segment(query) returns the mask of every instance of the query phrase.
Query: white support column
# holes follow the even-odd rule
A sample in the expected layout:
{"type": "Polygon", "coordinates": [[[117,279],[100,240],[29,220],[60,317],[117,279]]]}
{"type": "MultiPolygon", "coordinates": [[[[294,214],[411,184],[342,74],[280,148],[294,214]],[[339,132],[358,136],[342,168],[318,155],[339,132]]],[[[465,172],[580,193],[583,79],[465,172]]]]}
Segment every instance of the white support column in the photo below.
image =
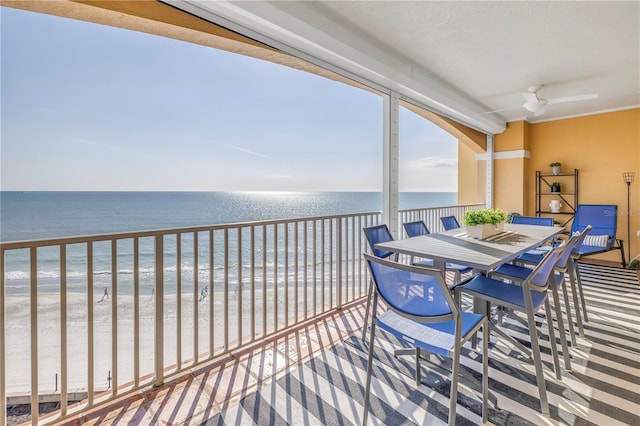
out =
{"type": "Polygon", "coordinates": [[[391,92],[390,95],[383,96],[383,197],[382,222],[387,224],[392,235],[397,239],[398,221],[398,180],[399,158],[399,95],[395,92],[391,92]]]}
{"type": "Polygon", "coordinates": [[[487,152],[486,165],[486,208],[493,208],[493,186],[494,164],[494,140],[493,135],[486,135],[486,148],[487,152]]]}

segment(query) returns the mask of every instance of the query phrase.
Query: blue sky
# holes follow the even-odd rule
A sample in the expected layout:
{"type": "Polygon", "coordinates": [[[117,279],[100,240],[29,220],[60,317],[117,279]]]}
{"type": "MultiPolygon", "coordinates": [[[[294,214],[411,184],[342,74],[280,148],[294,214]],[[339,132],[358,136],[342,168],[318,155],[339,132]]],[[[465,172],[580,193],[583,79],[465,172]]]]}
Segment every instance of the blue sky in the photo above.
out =
{"type": "MultiPolygon", "coordinates": [[[[279,65],[197,45],[131,31],[2,7],[0,11],[2,36],[0,182],[1,190],[186,190],[195,191],[244,190],[303,191],[341,190],[380,191],[382,180],[382,98],[359,89],[279,65]]],[[[455,138],[412,112],[402,109],[400,119],[400,188],[404,191],[457,191],[457,147],[455,138]]]]}

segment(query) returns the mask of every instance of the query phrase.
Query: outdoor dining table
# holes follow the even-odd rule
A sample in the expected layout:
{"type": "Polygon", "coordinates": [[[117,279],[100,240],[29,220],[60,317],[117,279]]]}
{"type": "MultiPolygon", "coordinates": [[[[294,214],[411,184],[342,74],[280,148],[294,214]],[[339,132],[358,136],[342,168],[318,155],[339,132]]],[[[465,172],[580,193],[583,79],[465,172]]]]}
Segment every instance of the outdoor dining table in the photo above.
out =
{"type": "Polygon", "coordinates": [[[444,274],[446,262],[466,265],[479,272],[485,273],[515,259],[522,254],[552,239],[565,228],[544,226],[512,224],[505,224],[503,232],[488,238],[480,240],[468,236],[464,227],[439,233],[433,233],[426,235],[376,244],[375,248],[394,252],[419,258],[433,259],[433,267],[440,270],[444,274]]]}
{"type": "MultiPolygon", "coordinates": [[[[512,224],[505,224],[503,232],[485,239],[476,239],[468,236],[464,227],[450,230],[440,233],[433,233],[416,237],[376,244],[375,248],[420,258],[433,259],[433,267],[440,270],[444,280],[446,263],[453,263],[465,265],[473,268],[476,273],[486,273],[505,263],[512,261],[522,254],[551,240],[558,234],[564,231],[564,227],[512,224]]],[[[490,308],[488,303],[474,300],[474,312],[487,314],[490,308]]]]}

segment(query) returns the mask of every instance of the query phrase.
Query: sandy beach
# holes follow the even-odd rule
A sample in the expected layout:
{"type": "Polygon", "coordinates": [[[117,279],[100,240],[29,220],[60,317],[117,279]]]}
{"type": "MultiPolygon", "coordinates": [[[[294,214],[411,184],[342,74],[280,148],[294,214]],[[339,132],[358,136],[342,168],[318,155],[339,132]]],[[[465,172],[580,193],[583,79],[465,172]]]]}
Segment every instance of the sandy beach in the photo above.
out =
{"type": "MultiPolygon", "coordinates": [[[[6,377],[8,395],[29,394],[31,377],[30,322],[29,297],[24,295],[6,295],[6,377]]],[[[60,296],[54,293],[38,294],[37,316],[39,394],[53,393],[56,388],[56,373],[58,377],[57,389],[60,390],[60,296]]],[[[88,353],[87,298],[85,294],[69,293],[67,299],[68,367],[68,392],[87,390],[88,353]]],[[[112,298],[102,300],[103,293],[98,292],[94,298],[94,346],[95,390],[108,389],[109,377],[113,377],[112,352],[112,298]]],[[[117,353],[118,384],[122,385],[133,380],[134,364],[134,296],[118,294],[117,299],[117,353]]],[[[224,299],[222,293],[217,292],[198,302],[198,350],[200,354],[209,352],[209,302],[214,299],[214,349],[224,346],[224,299]]],[[[154,295],[147,294],[139,296],[140,356],[140,376],[153,372],[154,319],[154,295]]],[[[177,303],[175,294],[164,296],[164,348],[165,366],[175,364],[177,341],[177,303]]],[[[194,294],[182,294],[182,360],[191,359],[194,353],[194,294]]],[[[255,300],[257,322],[261,323],[263,315],[262,291],[257,289],[252,299],[250,291],[245,290],[242,296],[243,321],[242,326],[243,339],[248,339],[251,333],[250,315],[251,309],[251,300],[255,300]]],[[[237,341],[238,331],[238,296],[233,292],[228,296],[229,314],[229,343],[237,341]]],[[[271,289],[267,294],[267,327],[272,328],[274,323],[273,294],[271,289]]],[[[278,318],[284,321],[284,302],[280,289],[278,318]]],[[[255,334],[261,334],[262,330],[257,324],[255,334]]],[[[292,299],[288,310],[292,312],[292,299]]]]}

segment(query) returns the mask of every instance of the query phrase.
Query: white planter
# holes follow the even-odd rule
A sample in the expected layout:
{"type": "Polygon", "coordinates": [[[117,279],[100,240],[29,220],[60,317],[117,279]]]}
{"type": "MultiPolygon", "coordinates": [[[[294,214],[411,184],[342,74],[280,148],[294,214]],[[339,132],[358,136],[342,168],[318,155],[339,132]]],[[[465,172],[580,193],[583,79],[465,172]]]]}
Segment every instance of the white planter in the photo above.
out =
{"type": "Polygon", "coordinates": [[[551,166],[552,174],[555,175],[559,175],[561,172],[561,166],[553,166],[552,168],[551,166]]]}
{"type": "Polygon", "coordinates": [[[551,199],[549,206],[552,213],[559,213],[562,206],[560,200],[553,199],[552,201],[551,199]]]}
{"type": "Polygon", "coordinates": [[[491,224],[487,224],[471,226],[466,226],[466,232],[468,236],[473,238],[480,239],[485,239],[492,236],[504,232],[504,223],[500,223],[496,225],[491,224]]]}

